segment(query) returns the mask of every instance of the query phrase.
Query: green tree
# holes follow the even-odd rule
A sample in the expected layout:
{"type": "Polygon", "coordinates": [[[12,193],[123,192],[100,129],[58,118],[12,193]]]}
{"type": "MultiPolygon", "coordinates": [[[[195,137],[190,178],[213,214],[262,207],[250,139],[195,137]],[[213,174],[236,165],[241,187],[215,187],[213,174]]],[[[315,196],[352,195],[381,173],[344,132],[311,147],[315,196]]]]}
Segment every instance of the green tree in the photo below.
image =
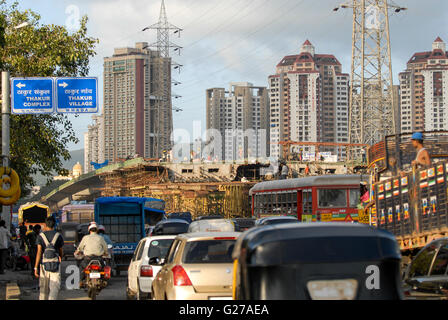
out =
{"type": "MultiPolygon", "coordinates": [[[[94,50],[98,40],[87,36],[87,16],[81,18],[79,30],[70,34],[65,27],[51,24],[47,25],[40,23],[40,15],[30,10],[21,11],[18,7],[18,2],[8,6],[5,0],[0,0],[0,70],[9,71],[12,77],[27,76],[31,77],[70,76],[87,76],[89,68],[89,58],[97,54],[94,50]],[[13,26],[17,26],[26,21],[29,26],[16,30],[13,26]]],[[[30,186],[34,185],[33,175],[39,172],[46,177],[49,184],[54,171],[60,174],[68,174],[67,170],[62,167],[62,159],[69,160],[71,155],[66,147],[69,142],[79,143],[71,123],[66,115],[58,114],[48,115],[12,115],[10,120],[11,130],[11,159],[10,166],[16,170],[20,177],[22,189],[22,195],[28,194],[30,186]]]]}

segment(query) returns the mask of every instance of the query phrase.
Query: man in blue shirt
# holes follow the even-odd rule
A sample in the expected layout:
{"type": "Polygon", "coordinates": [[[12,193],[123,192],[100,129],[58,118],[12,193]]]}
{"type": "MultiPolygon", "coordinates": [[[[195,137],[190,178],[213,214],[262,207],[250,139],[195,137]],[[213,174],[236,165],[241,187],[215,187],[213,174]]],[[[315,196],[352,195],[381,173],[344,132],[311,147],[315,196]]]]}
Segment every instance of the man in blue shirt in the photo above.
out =
{"type": "Polygon", "coordinates": [[[98,228],[98,234],[103,237],[105,241],[107,244],[108,245],[113,245],[113,243],[109,236],[106,234],[105,233],[105,227],[103,225],[99,225],[98,228]]]}

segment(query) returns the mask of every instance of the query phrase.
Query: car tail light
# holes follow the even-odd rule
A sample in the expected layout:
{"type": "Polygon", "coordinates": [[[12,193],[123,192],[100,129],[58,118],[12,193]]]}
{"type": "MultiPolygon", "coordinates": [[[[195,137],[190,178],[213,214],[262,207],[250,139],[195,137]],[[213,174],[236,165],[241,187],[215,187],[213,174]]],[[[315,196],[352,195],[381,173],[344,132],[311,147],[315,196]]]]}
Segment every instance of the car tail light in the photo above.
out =
{"type": "Polygon", "coordinates": [[[183,268],[181,266],[177,265],[176,266],[172,268],[174,283],[175,286],[191,286],[192,284],[187,274],[183,268]]]}
{"type": "Polygon", "coordinates": [[[214,237],[214,240],[236,240],[236,238],[234,237],[214,237]]]}
{"type": "Polygon", "coordinates": [[[140,276],[143,277],[153,277],[153,270],[151,266],[141,266],[140,271],[140,276]]]}

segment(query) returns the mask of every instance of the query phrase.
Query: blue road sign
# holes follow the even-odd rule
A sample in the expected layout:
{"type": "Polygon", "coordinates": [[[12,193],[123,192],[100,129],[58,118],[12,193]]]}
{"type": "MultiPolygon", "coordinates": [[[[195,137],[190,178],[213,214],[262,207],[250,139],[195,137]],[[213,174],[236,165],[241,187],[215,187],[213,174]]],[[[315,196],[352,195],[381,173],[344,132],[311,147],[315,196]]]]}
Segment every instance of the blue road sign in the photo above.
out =
{"type": "Polygon", "coordinates": [[[85,78],[56,78],[55,84],[56,86],[57,108],[58,113],[98,113],[98,83],[97,78],[92,77],[92,78],[87,77],[85,78]]]}
{"type": "Polygon", "coordinates": [[[11,112],[14,114],[31,114],[54,113],[54,103],[53,78],[11,78],[11,112]]]}

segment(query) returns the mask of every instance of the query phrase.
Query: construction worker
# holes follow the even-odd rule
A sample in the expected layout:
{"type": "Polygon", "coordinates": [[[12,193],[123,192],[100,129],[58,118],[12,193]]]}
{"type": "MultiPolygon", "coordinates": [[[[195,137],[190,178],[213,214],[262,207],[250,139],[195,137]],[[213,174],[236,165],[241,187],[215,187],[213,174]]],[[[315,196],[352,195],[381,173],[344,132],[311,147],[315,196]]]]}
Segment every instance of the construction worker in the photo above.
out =
{"type": "Polygon", "coordinates": [[[412,135],[411,139],[413,147],[415,148],[417,152],[416,159],[412,162],[412,166],[417,168],[422,167],[428,167],[431,165],[431,161],[430,156],[426,148],[424,148],[423,143],[423,135],[421,132],[417,132],[412,135]]]}
{"type": "Polygon", "coordinates": [[[307,175],[307,177],[310,173],[310,169],[307,163],[305,170],[305,175],[307,175]]]}

